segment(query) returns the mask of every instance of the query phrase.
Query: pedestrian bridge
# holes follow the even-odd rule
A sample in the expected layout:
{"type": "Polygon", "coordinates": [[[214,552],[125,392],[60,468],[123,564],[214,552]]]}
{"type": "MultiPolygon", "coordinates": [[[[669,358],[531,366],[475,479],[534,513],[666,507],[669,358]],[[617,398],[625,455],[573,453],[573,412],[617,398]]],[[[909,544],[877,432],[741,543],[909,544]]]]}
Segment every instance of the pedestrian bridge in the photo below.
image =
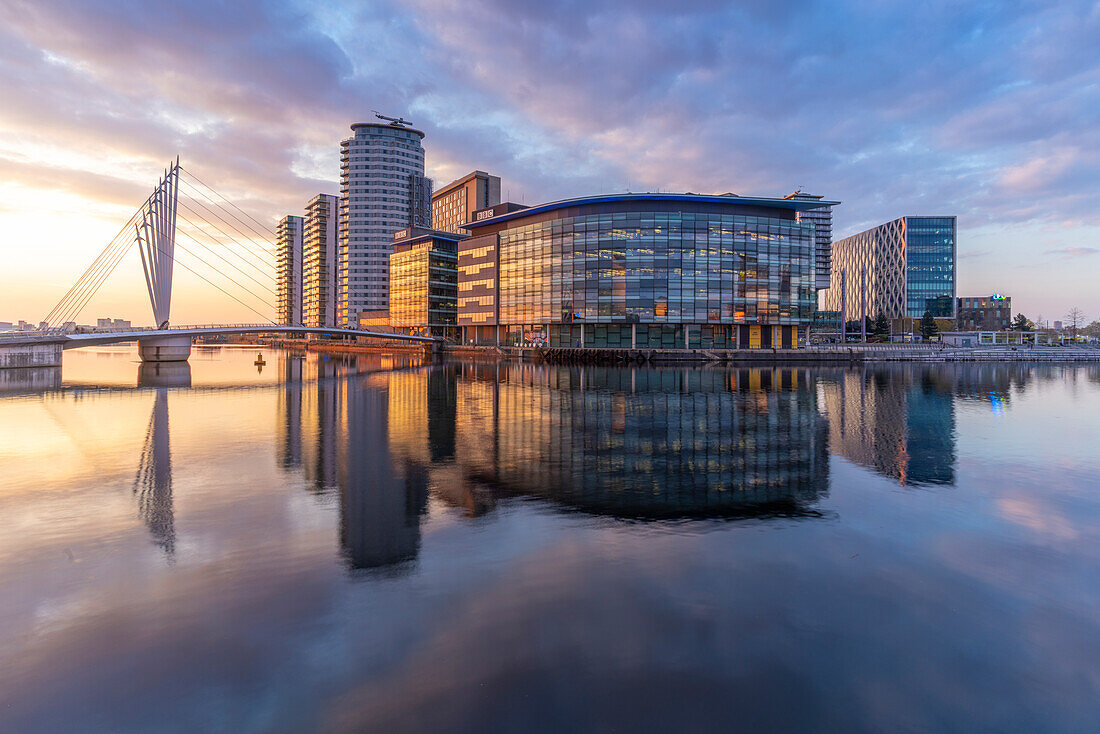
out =
{"type": "Polygon", "coordinates": [[[434,337],[399,334],[340,328],[248,324],[244,325],[220,325],[182,326],[163,329],[137,329],[113,332],[69,333],[49,330],[0,334],[0,367],[33,367],[60,366],[62,350],[137,341],[141,358],[145,362],[163,362],[186,361],[190,355],[192,340],[196,337],[217,335],[274,334],[287,335],[366,338],[374,340],[399,341],[432,345],[440,341],[434,337]]]}
{"type": "MultiPolygon", "coordinates": [[[[263,291],[276,297],[273,269],[276,252],[268,237],[274,232],[181,167],[178,159],[168,167],[149,197],[42,321],[40,330],[0,333],[0,367],[40,367],[61,365],[61,352],[66,349],[137,341],[143,362],[181,362],[189,358],[193,338],[206,336],[260,334],[364,339],[435,344],[435,337],[381,332],[349,328],[277,324],[274,319],[266,323],[240,324],[170,325],[173,273],[177,264],[211,287],[265,319],[263,310],[272,305],[263,291]],[[130,250],[138,248],[155,328],[84,332],[75,327],[80,314],[130,250]],[[177,261],[177,248],[191,256],[193,265],[177,261]],[[177,230],[177,217],[189,225],[188,231],[177,230]],[[214,281],[220,276],[230,284],[226,289],[214,281]],[[190,193],[181,198],[181,183],[190,193]],[[178,234],[190,243],[177,242],[178,234]]],[[[280,321],[302,321],[302,316],[280,315],[280,321]]]]}

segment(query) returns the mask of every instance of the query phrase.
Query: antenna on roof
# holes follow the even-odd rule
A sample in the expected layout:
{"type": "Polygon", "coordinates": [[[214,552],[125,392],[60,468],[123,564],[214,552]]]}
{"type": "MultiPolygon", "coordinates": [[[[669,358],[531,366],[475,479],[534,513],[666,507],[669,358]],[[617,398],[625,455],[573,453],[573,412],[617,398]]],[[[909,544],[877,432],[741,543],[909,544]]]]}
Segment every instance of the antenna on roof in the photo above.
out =
{"type": "Polygon", "coordinates": [[[393,125],[401,127],[412,124],[410,122],[401,117],[395,118],[383,115],[376,110],[372,110],[377,118],[388,121],[393,125]]]}

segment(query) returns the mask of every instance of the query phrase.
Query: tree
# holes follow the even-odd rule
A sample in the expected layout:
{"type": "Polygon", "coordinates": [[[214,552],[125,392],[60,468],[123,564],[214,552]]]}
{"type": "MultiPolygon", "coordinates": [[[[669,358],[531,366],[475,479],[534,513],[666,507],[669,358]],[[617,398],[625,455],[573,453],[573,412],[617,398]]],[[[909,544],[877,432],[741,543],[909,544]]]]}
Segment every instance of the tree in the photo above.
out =
{"type": "Polygon", "coordinates": [[[1012,331],[1027,332],[1031,331],[1034,325],[1023,313],[1018,313],[1011,324],[1012,331]]]}
{"type": "Polygon", "coordinates": [[[877,336],[883,336],[888,337],[890,332],[890,327],[889,322],[883,312],[879,311],[875,318],[873,326],[873,333],[877,336]]]}
{"type": "Polygon", "coordinates": [[[924,338],[928,339],[938,334],[939,330],[934,317],[930,310],[926,310],[923,315],[920,323],[921,333],[924,338]]]}
{"type": "Polygon", "coordinates": [[[1084,312],[1079,308],[1074,305],[1067,313],[1065,317],[1066,325],[1070,330],[1072,338],[1076,339],[1079,328],[1084,324],[1084,312]]]}
{"type": "Polygon", "coordinates": [[[869,335],[873,333],[873,323],[869,315],[866,315],[864,319],[864,327],[865,333],[869,335]]]}

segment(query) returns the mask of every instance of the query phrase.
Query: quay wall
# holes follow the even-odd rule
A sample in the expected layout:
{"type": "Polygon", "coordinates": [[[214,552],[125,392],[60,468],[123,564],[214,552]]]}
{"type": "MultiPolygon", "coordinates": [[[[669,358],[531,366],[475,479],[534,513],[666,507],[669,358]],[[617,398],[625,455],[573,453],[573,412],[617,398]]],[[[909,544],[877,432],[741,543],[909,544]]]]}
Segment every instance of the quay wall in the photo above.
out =
{"type": "MultiPolygon", "coordinates": [[[[687,363],[840,364],[871,362],[1087,362],[1100,361],[1100,349],[1059,347],[1013,349],[1009,347],[975,348],[956,348],[921,345],[870,345],[828,346],[793,349],[745,349],[735,350],[713,349],[546,348],[495,346],[445,345],[439,352],[448,356],[477,360],[509,359],[526,361],[573,364],[687,363]]],[[[320,340],[263,340],[267,344],[324,353],[341,354],[407,352],[422,353],[431,349],[422,345],[402,344],[367,344],[320,340]]]]}
{"type": "Polygon", "coordinates": [[[1087,362],[1100,361],[1100,349],[1053,348],[1049,349],[971,348],[956,349],[932,347],[894,347],[868,348],[861,345],[791,349],[753,349],[731,350],[705,349],[594,349],[475,346],[447,347],[445,354],[473,358],[499,358],[560,363],[714,363],[794,363],[801,364],[824,363],[903,362],[1087,362]]]}

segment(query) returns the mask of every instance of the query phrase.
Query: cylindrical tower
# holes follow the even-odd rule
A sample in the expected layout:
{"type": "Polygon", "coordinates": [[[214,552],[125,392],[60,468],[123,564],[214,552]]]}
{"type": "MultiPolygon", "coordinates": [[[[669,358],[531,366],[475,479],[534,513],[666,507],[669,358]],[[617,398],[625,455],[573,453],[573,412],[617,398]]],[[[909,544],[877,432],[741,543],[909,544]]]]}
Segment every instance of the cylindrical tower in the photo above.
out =
{"type": "Polygon", "coordinates": [[[396,124],[356,123],[351,126],[354,135],[341,143],[341,191],[340,244],[338,282],[339,299],[338,318],[340,325],[357,327],[359,314],[364,311],[387,309],[388,305],[388,259],[394,232],[410,226],[430,227],[431,223],[430,207],[431,181],[424,176],[423,132],[396,124]]]}

